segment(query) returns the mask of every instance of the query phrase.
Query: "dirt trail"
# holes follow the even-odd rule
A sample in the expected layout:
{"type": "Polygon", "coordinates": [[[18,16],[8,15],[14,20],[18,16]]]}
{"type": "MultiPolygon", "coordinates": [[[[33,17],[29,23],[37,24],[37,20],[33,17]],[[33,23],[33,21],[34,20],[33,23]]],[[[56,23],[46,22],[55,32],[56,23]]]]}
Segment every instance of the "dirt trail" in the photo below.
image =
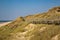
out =
{"type": "Polygon", "coordinates": [[[0,23],[0,27],[8,24],[8,23],[12,23],[10,22],[6,22],[4,23],[0,23]]]}

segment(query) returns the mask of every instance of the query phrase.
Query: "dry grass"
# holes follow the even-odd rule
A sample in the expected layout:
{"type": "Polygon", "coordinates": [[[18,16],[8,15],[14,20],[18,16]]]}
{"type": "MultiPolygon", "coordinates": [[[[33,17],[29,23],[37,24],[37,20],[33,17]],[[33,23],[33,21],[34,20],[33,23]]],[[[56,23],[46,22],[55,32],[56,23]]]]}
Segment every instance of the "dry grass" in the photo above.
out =
{"type": "Polygon", "coordinates": [[[42,21],[46,19],[46,21],[49,20],[58,20],[56,21],[60,20],[60,14],[58,13],[53,12],[56,10],[54,9],[51,10],[45,13],[41,14],[37,15],[39,14],[33,15],[32,15],[24,17],[20,17],[15,20],[11,23],[7,25],[0,27],[0,40],[54,40],[52,39],[56,40],[53,38],[55,38],[57,39],[58,38],[58,40],[60,40],[60,35],[57,34],[59,34],[60,34],[60,25],[48,24],[47,23],[45,24],[41,23],[43,24],[37,24],[39,23],[34,24],[30,22],[36,20],[37,22],[36,18],[40,21],[42,21]],[[56,37],[56,35],[57,35],[59,36],[57,38],[56,37]],[[53,10],[53,11],[52,12],[52,10],[53,10]]]}

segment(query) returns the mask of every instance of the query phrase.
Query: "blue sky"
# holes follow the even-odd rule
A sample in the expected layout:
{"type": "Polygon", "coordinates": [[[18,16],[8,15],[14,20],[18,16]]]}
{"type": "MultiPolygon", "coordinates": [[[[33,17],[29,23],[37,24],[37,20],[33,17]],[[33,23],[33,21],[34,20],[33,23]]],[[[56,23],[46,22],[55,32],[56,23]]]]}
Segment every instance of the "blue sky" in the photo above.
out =
{"type": "Polygon", "coordinates": [[[24,16],[32,14],[35,14],[47,11],[49,9],[56,6],[60,6],[60,0],[0,0],[0,20],[12,20],[20,16],[24,16]]]}

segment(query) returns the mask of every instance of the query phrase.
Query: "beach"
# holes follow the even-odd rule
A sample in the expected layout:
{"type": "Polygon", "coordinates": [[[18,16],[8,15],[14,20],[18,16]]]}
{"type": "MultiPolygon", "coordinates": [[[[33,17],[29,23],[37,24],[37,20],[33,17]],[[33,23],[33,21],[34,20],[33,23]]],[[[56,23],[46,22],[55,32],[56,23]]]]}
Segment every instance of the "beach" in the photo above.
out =
{"type": "Polygon", "coordinates": [[[8,24],[12,22],[3,22],[5,23],[0,23],[0,27],[8,24]]]}

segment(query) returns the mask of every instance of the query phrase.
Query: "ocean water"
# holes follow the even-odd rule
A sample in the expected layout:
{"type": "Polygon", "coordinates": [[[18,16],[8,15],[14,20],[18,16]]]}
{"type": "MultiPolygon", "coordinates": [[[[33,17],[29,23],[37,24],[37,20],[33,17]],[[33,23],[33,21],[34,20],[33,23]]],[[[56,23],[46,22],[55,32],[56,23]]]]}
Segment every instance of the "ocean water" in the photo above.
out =
{"type": "Polygon", "coordinates": [[[0,24],[3,23],[13,21],[11,20],[0,20],[0,24]]]}

